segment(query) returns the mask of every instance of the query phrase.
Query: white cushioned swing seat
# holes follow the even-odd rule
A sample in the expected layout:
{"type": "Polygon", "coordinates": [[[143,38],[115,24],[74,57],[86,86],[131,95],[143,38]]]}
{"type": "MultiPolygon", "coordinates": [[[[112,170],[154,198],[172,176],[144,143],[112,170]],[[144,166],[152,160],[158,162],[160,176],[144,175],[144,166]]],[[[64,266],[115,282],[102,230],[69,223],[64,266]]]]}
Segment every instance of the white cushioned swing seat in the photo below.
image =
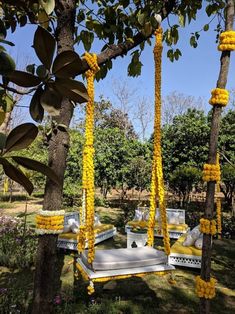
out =
{"type": "MultiPolygon", "coordinates": [[[[95,254],[95,258],[92,264],[92,269],[96,271],[97,270],[105,270],[126,269],[135,268],[155,265],[162,264],[167,264],[167,257],[165,253],[157,250],[151,247],[138,247],[136,248],[125,248],[121,249],[101,250],[96,250],[95,254]]],[[[82,255],[81,260],[86,266],[90,268],[90,267],[87,261],[87,250],[82,255]]]]}

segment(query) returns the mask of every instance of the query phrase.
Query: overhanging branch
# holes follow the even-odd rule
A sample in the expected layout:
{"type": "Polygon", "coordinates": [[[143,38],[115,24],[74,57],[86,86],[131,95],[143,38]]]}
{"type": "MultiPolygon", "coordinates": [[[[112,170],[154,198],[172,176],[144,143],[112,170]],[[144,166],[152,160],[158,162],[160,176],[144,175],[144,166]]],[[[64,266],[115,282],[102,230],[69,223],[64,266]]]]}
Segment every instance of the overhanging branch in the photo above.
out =
{"type": "MultiPolygon", "coordinates": [[[[134,36],[132,41],[126,41],[120,44],[116,45],[111,45],[99,54],[97,54],[97,56],[98,64],[101,65],[110,60],[117,58],[118,56],[122,56],[126,54],[129,51],[148,39],[151,38],[154,33],[155,29],[149,36],[145,36],[140,32],[134,36]]],[[[159,13],[161,16],[163,21],[177,6],[177,1],[173,1],[165,0],[164,5],[162,9],[159,13]]],[[[89,69],[88,63],[84,60],[83,59],[81,70],[77,75],[85,73],[85,71],[89,69]]]]}

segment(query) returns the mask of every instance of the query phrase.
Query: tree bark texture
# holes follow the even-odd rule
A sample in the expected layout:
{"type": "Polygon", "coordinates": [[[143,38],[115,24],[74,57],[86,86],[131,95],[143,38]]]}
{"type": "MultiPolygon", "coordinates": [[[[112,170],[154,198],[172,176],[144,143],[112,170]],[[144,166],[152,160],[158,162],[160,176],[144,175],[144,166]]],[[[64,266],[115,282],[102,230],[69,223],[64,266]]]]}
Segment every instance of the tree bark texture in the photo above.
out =
{"type": "MultiPolygon", "coordinates": [[[[218,141],[219,130],[221,117],[222,107],[218,105],[213,106],[213,107],[209,147],[208,163],[215,164],[216,160],[218,141]]],[[[210,281],[211,267],[212,238],[211,235],[204,234],[203,237],[202,260],[201,269],[201,278],[206,281],[210,281]]],[[[223,51],[221,55],[220,64],[220,70],[217,82],[217,88],[225,89],[227,81],[230,59],[230,51],[223,51]]],[[[207,187],[205,209],[204,217],[209,220],[213,219],[214,213],[214,204],[215,186],[215,182],[211,181],[207,183],[207,187]]],[[[234,0],[228,0],[225,10],[226,15],[225,26],[225,30],[233,30],[234,8],[234,0]]],[[[206,314],[210,313],[210,299],[200,298],[200,314],[206,314]]]]}
{"type": "MultiPolygon", "coordinates": [[[[36,266],[34,282],[34,296],[32,312],[33,314],[52,313],[53,309],[53,299],[56,293],[56,284],[59,280],[61,271],[60,271],[55,267],[58,266],[57,241],[57,235],[44,235],[39,237],[39,241],[36,260],[36,266]]],[[[66,162],[69,146],[69,133],[57,130],[55,133],[54,131],[49,142],[49,157],[48,161],[49,165],[57,175],[59,179],[59,183],[58,185],[47,179],[45,190],[43,210],[61,210],[64,175],[66,166],[66,162]]],[[[58,49],[57,53],[67,50],[73,50],[74,37],[74,28],[76,4],[76,0],[58,0],[56,3],[57,27],[56,32],[57,47],[58,49]]],[[[60,115],[55,122],[69,126],[73,113],[73,106],[69,100],[65,98],[63,98],[60,115]]]]}

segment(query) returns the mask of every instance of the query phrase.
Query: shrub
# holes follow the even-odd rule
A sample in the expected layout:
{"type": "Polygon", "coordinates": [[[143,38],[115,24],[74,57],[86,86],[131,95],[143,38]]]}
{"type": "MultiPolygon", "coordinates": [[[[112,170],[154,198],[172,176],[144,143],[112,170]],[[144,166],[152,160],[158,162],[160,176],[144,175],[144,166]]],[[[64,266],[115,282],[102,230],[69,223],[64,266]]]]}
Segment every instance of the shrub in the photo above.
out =
{"type": "Polygon", "coordinates": [[[0,217],[0,265],[11,268],[16,268],[21,269],[30,267],[34,263],[35,255],[37,244],[37,239],[34,233],[33,229],[26,226],[22,219],[18,218],[13,218],[9,216],[4,215],[0,217]]]}

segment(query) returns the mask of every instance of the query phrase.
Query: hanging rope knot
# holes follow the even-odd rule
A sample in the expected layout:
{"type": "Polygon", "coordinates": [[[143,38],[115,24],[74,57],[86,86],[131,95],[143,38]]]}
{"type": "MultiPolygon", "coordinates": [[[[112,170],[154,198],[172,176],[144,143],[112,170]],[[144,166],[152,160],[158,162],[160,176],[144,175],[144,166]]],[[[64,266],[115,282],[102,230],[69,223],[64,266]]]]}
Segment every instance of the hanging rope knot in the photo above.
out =
{"type": "Polygon", "coordinates": [[[85,52],[83,59],[84,57],[84,59],[88,64],[90,68],[90,69],[86,71],[86,76],[89,77],[96,74],[100,69],[97,61],[97,55],[95,54],[91,54],[87,52],[85,52]]]}
{"type": "Polygon", "coordinates": [[[218,50],[221,51],[231,51],[235,50],[235,31],[231,30],[229,31],[225,31],[220,34],[219,41],[218,50]]]}
{"type": "Polygon", "coordinates": [[[216,225],[216,221],[215,220],[211,220],[203,218],[201,218],[200,221],[200,231],[205,234],[209,234],[214,235],[217,233],[216,225]]]}
{"type": "Polygon", "coordinates": [[[217,280],[214,278],[210,278],[210,280],[208,281],[204,281],[200,276],[196,276],[196,294],[197,294],[199,298],[211,299],[215,297],[215,287],[217,280]]]}
{"type": "Polygon", "coordinates": [[[218,164],[204,164],[203,169],[203,175],[202,177],[203,181],[207,182],[212,181],[220,181],[221,172],[220,171],[220,165],[218,164]]]}
{"type": "Polygon", "coordinates": [[[229,98],[229,91],[225,89],[217,88],[216,88],[211,91],[211,97],[209,101],[209,104],[213,105],[217,105],[226,106],[228,104],[229,98]]]}

